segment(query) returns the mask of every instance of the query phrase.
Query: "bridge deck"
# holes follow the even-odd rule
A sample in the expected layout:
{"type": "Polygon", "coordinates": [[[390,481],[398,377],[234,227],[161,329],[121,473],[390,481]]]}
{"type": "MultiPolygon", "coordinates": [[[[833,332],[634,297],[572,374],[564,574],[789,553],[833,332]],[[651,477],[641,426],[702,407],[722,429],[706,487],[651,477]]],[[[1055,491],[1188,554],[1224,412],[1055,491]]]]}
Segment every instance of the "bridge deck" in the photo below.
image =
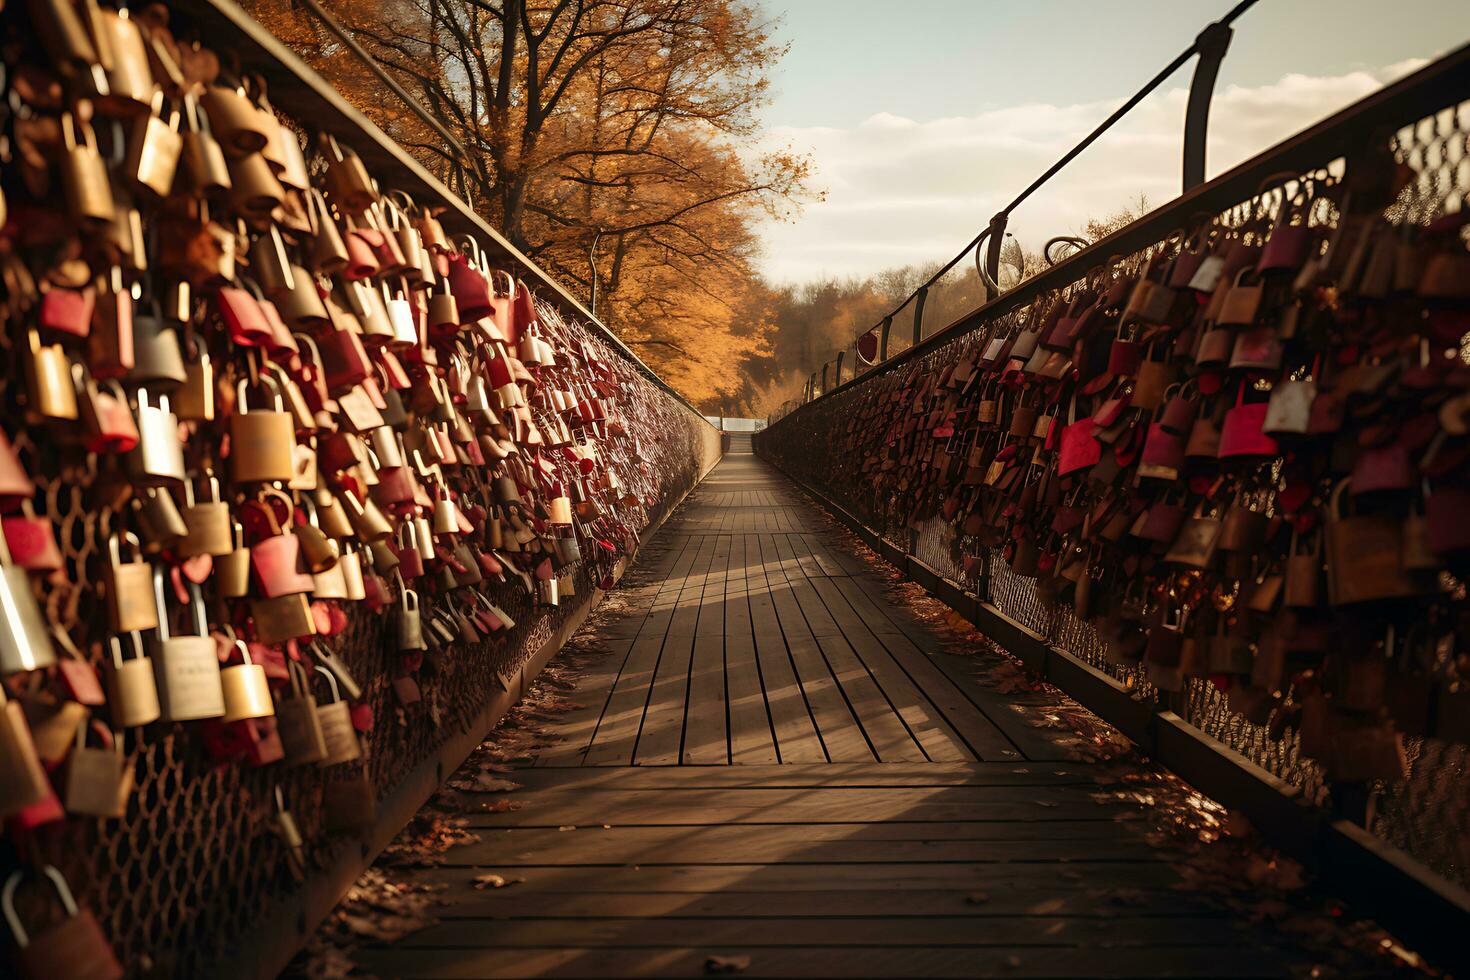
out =
{"type": "Polygon", "coordinates": [[[439,977],[696,975],[727,970],[747,976],[1285,976],[1305,965],[1288,940],[1209,903],[1181,885],[1179,844],[1151,832],[1141,803],[1112,791],[1119,777],[1106,766],[1079,762],[1066,732],[1034,725],[1017,700],[974,683],[966,658],[941,652],[938,637],[889,599],[868,565],[839,544],[829,522],[790,482],[751,455],[729,455],[651,543],[622,591],[630,607],[603,631],[611,653],[587,670],[574,697],[583,706],[553,722],[549,748],[513,777],[515,809],[469,815],[481,842],[449,851],[447,863],[423,874],[445,887],[451,903],[441,922],[392,945],[361,951],[357,960],[378,975],[439,977]],[[526,879],[512,888],[478,890],[473,879],[487,870],[526,879]]]}

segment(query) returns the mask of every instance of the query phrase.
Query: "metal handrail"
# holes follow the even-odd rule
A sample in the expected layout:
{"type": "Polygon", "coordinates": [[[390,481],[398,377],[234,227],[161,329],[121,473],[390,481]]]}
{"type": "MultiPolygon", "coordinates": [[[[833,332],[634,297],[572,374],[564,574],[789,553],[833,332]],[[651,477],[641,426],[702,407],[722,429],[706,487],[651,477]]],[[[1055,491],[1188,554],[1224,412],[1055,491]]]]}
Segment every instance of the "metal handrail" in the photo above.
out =
{"type": "Polygon", "coordinates": [[[1131,254],[1155,244],[1189,224],[1194,215],[1220,213],[1259,193],[1262,182],[1285,172],[1301,173],[1352,152],[1356,139],[1386,128],[1396,129],[1443,109],[1446,91],[1470,91],[1470,44],[1466,44],[1428,65],[1216,177],[1031,277],[999,296],[987,300],[914,346],[904,349],[860,377],[820,394],[822,398],[898,367],[971,329],[1026,305],[1044,293],[1066,286],[1111,256],[1131,254]]]}
{"type": "Polygon", "coordinates": [[[1232,35],[1231,24],[1253,6],[1258,0],[1241,0],[1224,17],[1206,27],[1189,47],[1176,57],[1133,95],[992,217],[989,224],[883,319],[890,320],[912,302],[916,302],[912,344],[916,346],[922,341],[922,314],[929,289],[973,251],[987,302],[1002,293],[998,285],[1000,256],[1010,214],[1031,195],[1091,145],[1194,56],[1200,58],[1192,81],[1184,132],[1183,167],[1183,189],[1186,193],[1203,182],[1208,114],[1218,70],[1232,35]],[[988,241],[985,260],[981,263],[980,246],[988,241]]]}

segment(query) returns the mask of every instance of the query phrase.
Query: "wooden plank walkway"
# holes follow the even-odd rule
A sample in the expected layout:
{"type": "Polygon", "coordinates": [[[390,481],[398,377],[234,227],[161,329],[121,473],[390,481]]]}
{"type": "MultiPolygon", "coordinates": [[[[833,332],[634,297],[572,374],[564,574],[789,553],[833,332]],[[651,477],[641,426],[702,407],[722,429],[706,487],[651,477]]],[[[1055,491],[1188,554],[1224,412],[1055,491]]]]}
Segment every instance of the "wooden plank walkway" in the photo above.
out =
{"type": "Polygon", "coordinates": [[[381,976],[462,977],[595,976],[696,976],[721,969],[717,957],[732,957],[744,976],[1275,977],[1303,967],[1289,942],[1181,892],[1174,847],[1148,836],[1139,805],[1098,790],[1112,780],[1099,767],[1073,761],[1055,730],[1032,727],[1002,696],[971,682],[916,621],[888,603],[877,576],[833,539],[827,519],[783,477],[751,455],[729,455],[646,549],[636,583],[623,589],[630,609],[603,631],[612,653],[582,675],[575,709],[551,725],[548,748],[511,777],[523,786],[502,806],[468,816],[481,842],[454,849],[424,877],[444,887],[451,903],[440,922],[399,942],[358,952],[358,963],[381,976]],[[474,878],[488,871],[525,880],[511,888],[479,890],[474,878]]]}

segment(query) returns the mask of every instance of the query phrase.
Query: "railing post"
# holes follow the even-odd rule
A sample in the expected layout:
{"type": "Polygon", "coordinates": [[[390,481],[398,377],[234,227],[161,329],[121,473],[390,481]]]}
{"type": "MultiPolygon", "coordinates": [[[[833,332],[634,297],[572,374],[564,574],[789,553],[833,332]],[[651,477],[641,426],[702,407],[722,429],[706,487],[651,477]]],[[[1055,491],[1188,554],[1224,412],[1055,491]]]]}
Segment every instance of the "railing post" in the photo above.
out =
{"type": "Polygon", "coordinates": [[[1233,36],[1233,29],[1223,23],[1215,22],[1206,27],[1197,38],[1198,59],[1190,88],[1183,138],[1182,190],[1187,192],[1205,181],[1206,146],[1209,112],[1219,69],[1233,36]]]}
{"type": "Polygon", "coordinates": [[[845,349],[838,352],[835,361],[835,378],[833,387],[839,387],[842,383],[842,373],[846,351],[845,349]]]}
{"type": "Polygon", "coordinates": [[[928,286],[923,286],[916,295],[916,304],[913,322],[912,339],[912,346],[918,346],[922,340],[923,314],[928,292],[928,286]]]}
{"type": "Polygon", "coordinates": [[[892,323],[892,316],[890,315],[884,318],[881,324],[878,358],[879,364],[888,358],[889,340],[892,323]]]}
{"type": "Polygon", "coordinates": [[[1007,212],[1000,212],[991,219],[986,250],[985,265],[986,276],[982,277],[982,285],[985,290],[987,301],[996,298],[1001,291],[998,282],[1001,251],[1004,242],[1005,232],[1008,222],[1007,212]]]}
{"type": "Polygon", "coordinates": [[[828,390],[828,369],[831,362],[825,362],[822,366],[820,374],[820,387],[819,394],[825,394],[828,390]]]}

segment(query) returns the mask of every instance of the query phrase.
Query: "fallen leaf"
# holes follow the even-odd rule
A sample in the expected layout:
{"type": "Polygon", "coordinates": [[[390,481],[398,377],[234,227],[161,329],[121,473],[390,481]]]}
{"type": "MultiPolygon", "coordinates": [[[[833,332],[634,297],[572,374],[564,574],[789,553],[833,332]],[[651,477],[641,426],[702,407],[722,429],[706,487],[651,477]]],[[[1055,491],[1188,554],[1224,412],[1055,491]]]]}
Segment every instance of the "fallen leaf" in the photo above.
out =
{"type": "Polygon", "coordinates": [[[524,882],[525,878],[510,878],[494,873],[478,874],[473,880],[474,887],[480,890],[497,889],[524,882]]]}
{"type": "Polygon", "coordinates": [[[734,974],[743,972],[750,967],[751,959],[748,955],[712,955],[705,961],[705,973],[715,975],[734,974]]]}

